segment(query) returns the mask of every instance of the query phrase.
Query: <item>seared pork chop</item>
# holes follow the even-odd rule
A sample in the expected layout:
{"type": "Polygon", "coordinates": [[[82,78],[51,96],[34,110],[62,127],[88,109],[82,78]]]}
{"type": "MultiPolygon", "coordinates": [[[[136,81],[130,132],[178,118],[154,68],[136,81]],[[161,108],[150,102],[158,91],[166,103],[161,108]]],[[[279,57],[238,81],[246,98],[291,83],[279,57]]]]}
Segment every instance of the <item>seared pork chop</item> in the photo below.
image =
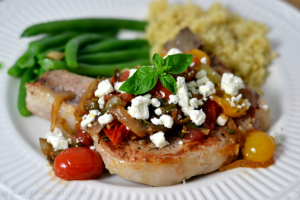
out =
{"type": "Polygon", "coordinates": [[[30,111],[34,114],[46,119],[49,120],[51,119],[51,113],[52,105],[54,102],[54,98],[57,93],[65,91],[71,91],[75,94],[75,98],[66,102],[62,103],[59,113],[59,117],[65,118],[69,126],[75,131],[75,118],[74,114],[75,108],[78,104],[80,100],[82,95],[87,88],[94,79],[87,77],[74,74],[69,72],[65,70],[53,70],[45,73],[38,79],[32,83],[26,83],[27,94],[26,97],[26,105],[29,111],[30,111]]]}

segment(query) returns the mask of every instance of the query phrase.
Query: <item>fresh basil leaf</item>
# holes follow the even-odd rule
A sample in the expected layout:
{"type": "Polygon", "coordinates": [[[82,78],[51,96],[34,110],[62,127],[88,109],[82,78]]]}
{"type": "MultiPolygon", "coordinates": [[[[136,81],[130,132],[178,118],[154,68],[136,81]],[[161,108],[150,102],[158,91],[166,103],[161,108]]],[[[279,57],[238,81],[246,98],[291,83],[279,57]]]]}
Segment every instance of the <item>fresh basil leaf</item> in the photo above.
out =
{"type": "Polygon", "coordinates": [[[154,87],[157,81],[158,77],[158,73],[151,67],[142,67],[137,70],[132,77],[125,81],[119,89],[119,90],[123,91],[127,93],[134,94],[141,94],[145,93],[150,90],[154,87]]]}
{"type": "Polygon", "coordinates": [[[163,69],[164,61],[163,59],[159,54],[155,53],[152,58],[153,64],[156,69],[163,69]]]}
{"type": "Polygon", "coordinates": [[[159,77],[161,82],[163,86],[167,88],[171,93],[175,94],[176,92],[177,85],[175,80],[172,75],[168,74],[162,75],[160,73],[159,77]]]}
{"type": "Polygon", "coordinates": [[[229,134],[234,135],[236,134],[236,131],[235,130],[231,130],[228,126],[226,129],[226,130],[229,134]]]}
{"type": "Polygon", "coordinates": [[[192,122],[188,122],[187,125],[187,127],[197,129],[203,129],[206,128],[202,125],[198,126],[194,123],[192,122]]]}
{"type": "Polygon", "coordinates": [[[189,66],[191,64],[193,57],[193,55],[189,54],[173,54],[175,55],[170,55],[164,59],[164,66],[171,66],[171,68],[167,71],[168,73],[177,74],[184,72],[189,66]]]}

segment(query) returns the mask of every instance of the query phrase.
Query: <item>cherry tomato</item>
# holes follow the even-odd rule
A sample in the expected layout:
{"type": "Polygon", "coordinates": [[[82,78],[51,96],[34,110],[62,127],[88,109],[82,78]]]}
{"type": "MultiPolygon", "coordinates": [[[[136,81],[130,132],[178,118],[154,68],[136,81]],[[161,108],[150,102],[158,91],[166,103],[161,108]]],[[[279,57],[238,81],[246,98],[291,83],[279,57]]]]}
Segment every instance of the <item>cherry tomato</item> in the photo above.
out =
{"type": "Polygon", "coordinates": [[[163,86],[159,79],[158,79],[156,84],[153,89],[152,89],[148,92],[153,96],[157,98],[164,98],[168,100],[169,100],[169,96],[172,94],[168,89],[163,86]]]}
{"type": "Polygon", "coordinates": [[[272,158],[275,148],[275,143],[272,137],[264,132],[260,131],[254,131],[247,136],[242,152],[244,159],[253,161],[258,162],[264,162],[272,158]]]}
{"type": "Polygon", "coordinates": [[[122,72],[119,78],[119,82],[121,82],[125,81],[129,78],[129,74],[130,74],[129,70],[127,71],[122,72]]]}
{"type": "Polygon", "coordinates": [[[198,57],[198,58],[201,64],[201,60],[204,56],[206,59],[206,63],[202,63],[202,64],[206,64],[210,65],[211,63],[210,64],[210,59],[206,53],[198,49],[193,49],[188,52],[194,55],[195,58],[195,56],[198,57]]]}
{"type": "Polygon", "coordinates": [[[215,128],[216,124],[216,119],[218,115],[219,117],[219,108],[218,104],[210,100],[208,100],[204,103],[203,107],[203,111],[206,115],[206,117],[205,121],[203,125],[207,128],[211,130],[213,130],[215,128]]]}
{"type": "Polygon", "coordinates": [[[196,129],[188,127],[188,131],[189,133],[184,135],[183,139],[191,140],[194,141],[203,139],[205,136],[205,134],[201,132],[201,129],[196,129]]]}
{"type": "Polygon", "coordinates": [[[76,131],[76,135],[75,133],[77,139],[87,147],[91,146],[93,145],[93,141],[90,136],[86,131],[79,129],[77,129],[76,131]]]}
{"type": "Polygon", "coordinates": [[[126,103],[130,103],[133,98],[133,95],[129,93],[123,93],[119,95],[126,103]]]}
{"type": "Polygon", "coordinates": [[[56,157],[54,161],[54,171],[56,176],[65,180],[86,180],[95,178],[102,174],[104,169],[104,164],[100,154],[97,152],[84,147],[74,147],[65,150],[60,153],[56,157]]]}

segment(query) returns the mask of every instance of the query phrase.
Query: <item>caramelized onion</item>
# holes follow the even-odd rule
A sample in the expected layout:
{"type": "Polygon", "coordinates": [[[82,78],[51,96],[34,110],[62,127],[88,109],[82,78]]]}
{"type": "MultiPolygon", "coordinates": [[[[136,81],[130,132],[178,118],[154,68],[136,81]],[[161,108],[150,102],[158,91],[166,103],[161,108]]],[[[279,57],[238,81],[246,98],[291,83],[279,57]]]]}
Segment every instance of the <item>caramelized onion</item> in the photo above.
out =
{"type": "Polygon", "coordinates": [[[106,126],[104,125],[99,124],[101,123],[96,122],[96,124],[95,122],[91,128],[88,128],[88,133],[91,135],[89,136],[93,136],[99,133],[100,133],[100,131],[106,126]]]}
{"type": "Polygon", "coordinates": [[[240,160],[234,161],[234,162],[224,166],[218,169],[221,171],[221,172],[232,169],[240,167],[257,168],[264,168],[268,167],[274,163],[275,162],[273,156],[272,158],[264,162],[256,162],[248,160],[240,160]]]}
{"type": "Polygon", "coordinates": [[[46,139],[40,138],[39,137],[41,151],[42,151],[45,156],[50,157],[48,156],[53,156],[54,149],[53,149],[52,145],[48,143],[46,139]]]}
{"type": "Polygon", "coordinates": [[[124,107],[126,106],[126,102],[118,96],[114,96],[111,98],[106,102],[105,109],[107,111],[111,110],[119,106],[120,107],[124,107]]]}
{"type": "Polygon", "coordinates": [[[61,107],[62,102],[69,99],[73,99],[75,96],[75,94],[73,92],[69,91],[64,91],[66,92],[61,92],[56,95],[54,101],[52,105],[51,116],[51,131],[53,132],[56,125],[57,120],[59,116],[59,111],[61,107]]]}
{"type": "Polygon", "coordinates": [[[64,137],[66,138],[70,138],[72,134],[73,136],[74,134],[74,133],[72,129],[68,124],[67,121],[63,118],[58,118],[56,121],[56,125],[60,130],[61,128],[64,137]]]}

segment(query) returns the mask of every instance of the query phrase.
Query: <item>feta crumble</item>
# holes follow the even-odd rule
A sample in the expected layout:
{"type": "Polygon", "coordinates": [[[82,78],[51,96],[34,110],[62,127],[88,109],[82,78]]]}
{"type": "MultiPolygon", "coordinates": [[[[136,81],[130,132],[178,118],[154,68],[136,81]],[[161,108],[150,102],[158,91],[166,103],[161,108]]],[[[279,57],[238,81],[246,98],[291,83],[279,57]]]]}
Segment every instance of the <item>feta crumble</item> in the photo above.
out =
{"type": "Polygon", "coordinates": [[[217,123],[219,126],[223,126],[227,123],[228,117],[226,115],[222,114],[217,118],[217,123]]]}
{"type": "Polygon", "coordinates": [[[182,54],[182,53],[179,49],[175,48],[171,48],[168,52],[166,56],[164,56],[164,60],[167,56],[177,54],[182,54]]]}
{"type": "Polygon", "coordinates": [[[169,99],[168,103],[170,104],[174,103],[172,104],[177,104],[178,102],[178,97],[175,95],[171,94],[170,96],[169,94],[169,99]]]}
{"type": "Polygon", "coordinates": [[[200,79],[204,77],[206,77],[207,72],[204,70],[199,71],[196,75],[196,79],[200,79]]]}
{"type": "Polygon", "coordinates": [[[95,147],[94,146],[90,146],[91,151],[92,150],[95,150],[95,147]]]}
{"type": "Polygon", "coordinates": [[[202,64],[207,64],[207,58],[206,57],[202,57],[204,58],[200,58],[202,59],[200,60],[202,64]]]}
{"type": "Polygon", "coordinates": [[[103,95],[102,97],[99,98],[98,102],[100,109],[103,109],[105,104],[105,100],[103,95]]]}
{"type": "Polygon", "coordinates": [[[155,107],[159,107],[161,105],[160,101],[156,98],[152,98],[151,101],[152,106],[155,107]]]}
{"type": "Polygon", "coordinates": [[[192,100],[191,98],[189,102],[190,104],[193,108],[198,108],[198,107],[203,105],[203,104],[202,100],[198,100],[197,98],[192,98],[192,100]]]}
{"type": "Polygon", "coordinates": [[[262,108],[267,111],[269,110],[269,106],[268,105],[264,105],[262,108]]]}
{"type": "Polygon", "coordinates": [[[185,78],[183,77],[178,76],[177,79],[177,92],[176,94],[178,98],[178,104],[183,107],[186,106],[188,106],[189,102],[188,91],[187,87],[185,83],[185,78]]]}
{"type": "Polygon", "coordinates": [[[126,93],[124,91],[120,91],[119,89],[125,81],[123,82],[116,82],[114,83],[114,87],[115,91],[122,93],[126,93]]]}
{"type": "Polygon", "coordinates": [[[112,122],[114,118],[112,118],[114,117],[110,114],[105,113],[105,114],[101,116],[98,118],[98,122],[102,125],[108,124],[108,123],[112,122]]]}
{"type": "Polygon", "coordinates": [[[158,125],[163,125],[168,128],[172,128],[174,121],[172,117],[168,115],[162,115],[159,119],[157,118],[152,118],[151,121],[153,124],[158,125]]]}
{"type": "Polygon", "coordinates": [[[247,109],[248,110],[251,105],[251,104],[248,99],[244,99],[246,103],[247,109]]]}
{"type": "Polygon", "coordinates": [[[210,80],[206,77],[203,77],[199,79],[196,81],[197,86],[200,86],[205,84],[210,80]]]}
{"type": "Polygon", "coordinates": [[[229,73],[225,73],[222,75],[221,84],[221,89],[225,91],[225,93],[230,95],[234,96],[238,94],[238,90],[244,88],[244,86],[243,82],[241,78],[233,75],[234,74],[229,73]]]}
{"type": "Polygon", "coordinates": [[[48,143],[49,143],[53,146],[54,150],[63,150],[68,148],[69,147],[68,144],[68,140],[66,140],[63,136],[61,131],[59,134],[53,134],[52,132],[48,132],[46,135],[46,139],[48,143]]]}
{"type": "Polygon", "coordinates": [[[158,132],[150,136],[150,140],[154,143],[157,148],[161,148],[168,145],[169,143],[165,140],[164,133],[165,132],[160,132],[162,131],[158,132]]]}
{"type": "Polygon", "coordinates": [[[100,114],[101,113],[97,110],[90,110],[88,115],[85,115],[82,117],[81,126],[84,131],[86,128],[87,127],[91,127],[92,125],[91,123],[93,122],[97,115],[98,117],[100,114]]]}
{"type": "Polygon", "coordinates": [[[202,94],[204,98],[205,98],[210,95],[214,94],[216,91],[214,85],[211,81],[207,81],[205,85],[201,85],[199,88],[200,94],[202,94]]]}
{"type": "Polygon", "coordinates": [[[270,135],[274,140],[275,144],[276,145],[280,145],[281,143],[281,141],[279,135],[276,133],[278,132],[272,131],[270,135]]]}
{"type": "Polygon", "coordinates": [[[130,108],[129,106],[128,109],[128,113],[133,117],[137,119],[143,119],[145,120],[149,118],[149,110],[148,106],[150,105],[151,101],[150,102],[151,95],[149,96],[150,95],[145,96],[147,95],[143,96],[138,96],[133,99],[132,99],[130,108]]]}
{"type": "Polygon", "coordinates": [[[182,145],[183,143],[183,141],[179,141],[179,145],[182,145]]]}
{"type": "Polygon", "coordinates": [[[192,121],[193,122],[198,126],[204,123],[206,116],[204,112],[203,113],[202,109],[200,110],[194,110],[190,111],[190,117],[192,121]]]}
{"type": "Polygon", "coordinates": [[[114,91],[114,89],[109,80],[107,79],[103,81],[102,81],[98,84],[98,88],[95,92],[95,96],[100,98],[101,97],[110,93],[114,91]]]}
{"type": "Polygon", "coordinates": [[[160,108],[156,108],[158,109],[154,109],[156,110],[154,111],[156,115],[161,115],[162,113],[162,109],[160,108]]]}
{"type": "Polygon", "coordinates": [[[189,116],[191,111],[195,109],[194,108],[190,106],[184,106],[182,107],[181,108],[181,109],[185,116],[189,116]]]}

